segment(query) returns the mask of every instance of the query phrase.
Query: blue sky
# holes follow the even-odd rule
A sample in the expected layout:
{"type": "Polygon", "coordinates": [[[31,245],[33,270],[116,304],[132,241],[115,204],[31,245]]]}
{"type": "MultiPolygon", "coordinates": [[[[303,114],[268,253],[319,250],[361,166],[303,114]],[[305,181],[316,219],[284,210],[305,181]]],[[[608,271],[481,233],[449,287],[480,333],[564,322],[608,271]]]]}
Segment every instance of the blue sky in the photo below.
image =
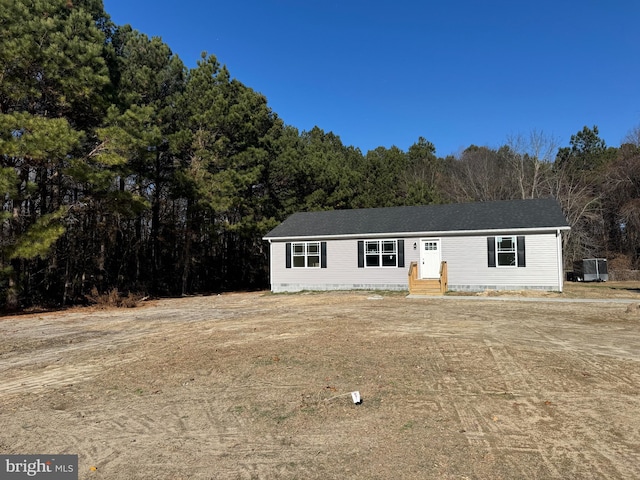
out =
{"type": "Polygon", "coordinates": [[[194,68],[202,50],[215,55],[240,82],[265,95],[272,110],[287,124],[306,131],[316,126],[339,135],[345,145],[357,146],[364,153],[379,146],[406,149],[422,136],[433,143],[439,156],[457,153],[470,145],[500,147],[512,136],[536,130],[568,147],[570,136],[587,126],[597,125],[608,146],[618,146],[629,132],[640,125],[640,2],[636,0],[541,0],[533,1],[503,0],[396,1],[360,0],[237,0],[230,1],[104,0],[105,9],[117,25],[127,24],[149,36],[160,36],[188,67],[194,68]]]}

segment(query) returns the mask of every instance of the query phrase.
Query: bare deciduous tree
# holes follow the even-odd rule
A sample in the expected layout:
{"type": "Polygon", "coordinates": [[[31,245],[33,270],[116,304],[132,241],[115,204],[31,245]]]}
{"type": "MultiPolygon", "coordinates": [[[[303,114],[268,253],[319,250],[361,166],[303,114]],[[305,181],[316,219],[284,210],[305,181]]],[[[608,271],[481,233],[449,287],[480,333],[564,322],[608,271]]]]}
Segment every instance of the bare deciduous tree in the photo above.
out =
{"type": "Polygon", "coordinates": [[[512,199],[519,198],[518,188],[509,173],[510,165],[506,158],[509,154],[508,149],[493,150],[487,147],[471,146],[463,152],[459,159],[450,159],[447,163],[447,175],[444,181],[445,185],[442,189],[446,194],[447,201],[453,202],[486,201],[512,199]]]}
{"type": "Polygon", "coordinates": [[[513,154],[509,156],[512,173],[516,178],[521,198],[534,198],[549,195],[548,191],[544,186],[544,179],[556,155],[560,142],[554,137],[546,134],[541,130],[534,129],[526,135],[520,134],[508,137],[507,145],[513,154]]]}

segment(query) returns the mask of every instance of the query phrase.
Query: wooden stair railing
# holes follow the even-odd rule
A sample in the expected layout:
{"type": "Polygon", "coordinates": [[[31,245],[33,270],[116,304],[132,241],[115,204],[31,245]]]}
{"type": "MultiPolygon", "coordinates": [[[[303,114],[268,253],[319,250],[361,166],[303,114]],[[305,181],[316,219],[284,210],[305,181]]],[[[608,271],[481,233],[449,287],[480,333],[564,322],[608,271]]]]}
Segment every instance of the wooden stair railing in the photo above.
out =
{"type": "Polygon", "coordinates": [[[417,262],[411,262],[408,273],[409,281],[409,294],[428,295],[443,295],[448,289],[448,278],[447,263],[443,261],[440,266],[439,275],[439,279],[418,279],[418,266],[417,262]]]}
{"type": "Polygon", "coordinates": [[[440,271],[440,291],[442,295],[448,291],[448,269],[446,260],[441,262],[440,271]]]}

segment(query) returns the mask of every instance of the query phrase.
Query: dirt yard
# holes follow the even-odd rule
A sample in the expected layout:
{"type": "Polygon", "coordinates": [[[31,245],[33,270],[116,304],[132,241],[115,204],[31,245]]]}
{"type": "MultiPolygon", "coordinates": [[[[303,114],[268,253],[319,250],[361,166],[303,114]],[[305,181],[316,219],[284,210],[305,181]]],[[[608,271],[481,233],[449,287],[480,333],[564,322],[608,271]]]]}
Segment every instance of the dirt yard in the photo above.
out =
{"type": "Polygon", "coordinates": [[[79,479],[488,479],[640,479],[640,284],[567,285],[567,292],[527,302],[514,297],[440,298],[409,298],[397,293],[347,292],[277,295],[261,292],[152,301],[138,308],[106,310],[86,309],[0,318],[0,452],[6,454],[79,454],[79,479]],[[587,297],[634,299],[630,302],[559,302],[552,297],[576,298],[587,297]],[[359,391],[363,403],[354,405],[351,391],[359,391]]]}

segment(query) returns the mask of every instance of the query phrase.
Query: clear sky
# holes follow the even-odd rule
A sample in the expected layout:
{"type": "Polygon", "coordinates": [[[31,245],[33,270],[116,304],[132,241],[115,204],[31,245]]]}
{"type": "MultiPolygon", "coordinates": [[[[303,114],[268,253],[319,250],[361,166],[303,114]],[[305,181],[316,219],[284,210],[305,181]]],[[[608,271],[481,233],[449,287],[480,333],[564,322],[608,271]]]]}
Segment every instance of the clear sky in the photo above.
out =
{"type": "Polygon", "coordinates": [[[130,24],[145,35],[161,37],[189,68],[195,67],[202,51],[215,55],[240,82],[265,95],[272,110],[287,124],[306,131],[316,126],[340,136],[344,144],[360,148],[363,153],[380,146],[406,149],[422,136],[433,143],[439,156],[453,155],[472,144],[499,148],[509,137],[535,130],[558,140],[560,146],[569,146],[570,136],[587,126],[597,125],[608,146],[619,146],[627,134],[640,123],[640,0],[386,0],[104,0],[105,9],[117,25],[130,24]]]}

